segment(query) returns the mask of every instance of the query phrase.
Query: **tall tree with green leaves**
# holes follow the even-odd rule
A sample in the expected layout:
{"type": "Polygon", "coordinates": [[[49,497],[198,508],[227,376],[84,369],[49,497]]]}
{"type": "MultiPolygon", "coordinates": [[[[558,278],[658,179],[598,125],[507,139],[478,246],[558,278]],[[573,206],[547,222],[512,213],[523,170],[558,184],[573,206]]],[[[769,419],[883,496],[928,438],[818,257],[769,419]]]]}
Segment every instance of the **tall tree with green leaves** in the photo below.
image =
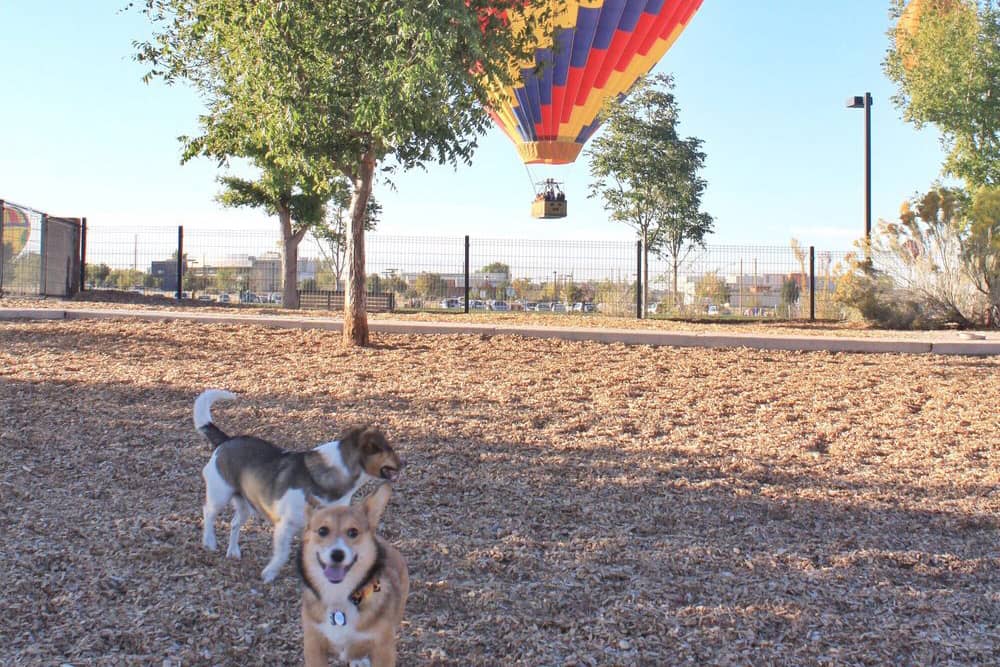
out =
{"type": "Polygon", "coordinates": [[[984,185],[1000,185],[1000,7],[995,0],[892,0],[892,15],[895,20],[889,34],[891,45],[884,63],[885,72],[898,88],[893,100],[902,111],[905,119],[919,127],[930,124],[938,128],[948,155],[943,169],[948,174],[963,179],[971,190],[984,185]]]}
{"type": "Polygon", "coordinates": [[[698,174],[706,159],[701,140],[692,137],[682,138],[678,135],[679,107],[673,93],[673,78],[662,74],[640,79],[624,100],[611,103],[603,115],[606,125],[603,134],[593,141],[590,150],[592,182],[589,197],[600,197],[612,220],[628,225],[635,230],[643,248],[643,313],[648,299],[649,272],[648,259],[650,251],[667,255],[673,259],[673,293],[676,302],[678,265],[691,248],[703,244],[713,225],[713,218],[700,210],[706,183],[698,174]]]}
{"type": "Polygon", "coordinates": [[[432,162],[456,165],[470,162],[478,136],[490,126],[484,106],[496,81],[510,81],[518,70],[509,66],[529,56],[537,27],[551,24],[549,13],[526,12],[524,0],[439,0],[431,5],[424,0],[350,0],[255,2],[240,0],[145,0],[145,12],[155,26],[152,39],[138,46],[139,59],[150,64],[148,76],[191,83],[204,98],[207,108],[200,120],[201,136],[187,140],[189,149],[219,159],[259,149],[276,165],[314,183],[328,182],[331,173],[342,173],[352,182],[344,336],[345,345],[367,345],[368,339],[365,294],[364,230],[367,207],[379,165],[410,168],[432,162]],[[525,13],[525,20],[511,21],[511,15],[525,13]]]}
{"type": "Polygon", "coordinates": [[[278,164],[266,162],[264,158],[258,158],[256,164],[261,173],[255,181],[232,176],[223,176],[219,180],[225,188],[217,199],[226,206],[261,208],[278,217],[282,240],[282,267],[283,283],[282,304],[284,308],[299,308],[298,283],[298,248],[304,235],[322,222],[325,212],[324,199],[329,187],[326,183],[313,183],[308,179],[300,180],[294,170],[281,168],[278,164]]]}

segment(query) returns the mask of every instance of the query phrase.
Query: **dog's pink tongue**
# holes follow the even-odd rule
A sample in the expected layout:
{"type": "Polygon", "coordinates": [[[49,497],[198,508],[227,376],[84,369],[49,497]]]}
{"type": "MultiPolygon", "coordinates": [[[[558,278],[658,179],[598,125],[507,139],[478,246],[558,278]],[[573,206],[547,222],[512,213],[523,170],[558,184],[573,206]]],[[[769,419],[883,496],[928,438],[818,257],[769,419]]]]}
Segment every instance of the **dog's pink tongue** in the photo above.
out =
{"type": "Polygon", "coordinates": [[[333,565],[325,567],[324,574],[330,582],[336,584],[341,582],[346,577],[347,568],[343,566],[336,566],[333,565]]]}

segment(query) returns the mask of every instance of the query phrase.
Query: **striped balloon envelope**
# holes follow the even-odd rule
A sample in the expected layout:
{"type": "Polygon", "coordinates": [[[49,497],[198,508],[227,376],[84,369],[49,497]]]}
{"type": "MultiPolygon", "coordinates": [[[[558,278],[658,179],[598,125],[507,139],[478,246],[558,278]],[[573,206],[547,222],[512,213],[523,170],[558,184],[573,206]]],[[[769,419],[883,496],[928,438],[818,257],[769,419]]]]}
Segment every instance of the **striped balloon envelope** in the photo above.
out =
{"type": "Polygon", "coordinates": [[[2,209],[3,217],[3,230],[2,241],[7,259],[17,256],[26,245],[30,236],[31,226],[28,216],[19,209],[4,205],[2,209]]]}
{"type": "Polygon", "coordinates": [[[533,62],[519,63],[513,75],[515,85],[494,90],[491,116],[515,144],[525,164],[566,164],[575,161],[585,143],[600,126],[599,114],[607,100],[625,94],[637,79],[648,72],[672,46],[700,6],[702,0],[566,0],[558,4],[548,43],[538,43],[533,62]]]}

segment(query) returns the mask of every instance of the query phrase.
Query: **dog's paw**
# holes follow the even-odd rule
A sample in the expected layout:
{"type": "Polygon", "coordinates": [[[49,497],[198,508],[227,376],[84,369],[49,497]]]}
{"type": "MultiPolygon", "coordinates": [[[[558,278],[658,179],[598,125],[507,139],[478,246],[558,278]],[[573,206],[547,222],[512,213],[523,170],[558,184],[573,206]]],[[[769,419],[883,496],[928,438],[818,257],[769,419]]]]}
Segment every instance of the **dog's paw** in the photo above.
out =
{"type": "Polygon", "coordinates": [[[239,547],[234,547],[236,548],[231,547],[227,550],[226,557],[232,559],[237,560],[241,560],[241,551],[239,547]]]}
{"type": "Polygon", "coordinates": [[[217,543],[215,539],[203,539],[203,545],[206,550],[213,552],[217,551],[218,547],[217,543]]]}
{"type": "Polygon", "coordinates": [[[262,572],[261,576],[262,580],[266,583],[271,583],[277,576],[281,566],[276,567],[268,566],[262,572]]]}
{"type": "Polygon", "coordinates": [[[371,667],[371,663],[370,658],[366,657],[358,660],[351,660],[349,663],[350,667],[371,667]]]}

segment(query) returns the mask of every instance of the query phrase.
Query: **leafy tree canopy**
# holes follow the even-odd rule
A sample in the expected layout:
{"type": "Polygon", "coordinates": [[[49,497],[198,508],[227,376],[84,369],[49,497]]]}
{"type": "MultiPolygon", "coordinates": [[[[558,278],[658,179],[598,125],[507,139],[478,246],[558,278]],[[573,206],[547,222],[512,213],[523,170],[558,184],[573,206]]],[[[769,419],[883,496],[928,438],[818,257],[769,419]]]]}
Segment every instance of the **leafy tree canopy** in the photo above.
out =
{"type": "Polygon", "coordinates": [[[483,267],[481,271],[483,273],[493,273],[510,275],[510,266],[502,262],[496,261],[483,267]]]}
{"type": "Polygon", "coordinates": [[[364,225],[376,164],[409,168],[431,162],[456,165],[470,162],[477,136],[491,123],[484,107],[491,89],[519,74],[515,65],[532,55],[537,32],[550,32],[555,4],[520,0],[423,0],[291,0],[251,3],[241,0],[144,0],[145,13],[155,25],[152,39],[137,45],[139,60],[151,66],[146,77],[190,83],[203,96],[207,109],[200,119],[200,135],[185,138],[185,156],[208,155],[224,163],[232,156],[261,158],[299,183],[330,184],[336,172],[352,180],[344,341],[350,344],[367,345],[368,333],[364,305],[364,225]]]}
{"type": "Polygon", "coordinates": [[[897,84],[897,93],[893,100],[902,109],[904,118],[919,127],[930,123],[939,129],[948,154],[944,167],[945,172],[962,179],[972,188],[984,185],[1000,185],[1000,9],[994,1],[960,0],[893,0],[892,14],[897,20],[889,33],[891,45],[884,64],[885,73],[897,84]]]}

